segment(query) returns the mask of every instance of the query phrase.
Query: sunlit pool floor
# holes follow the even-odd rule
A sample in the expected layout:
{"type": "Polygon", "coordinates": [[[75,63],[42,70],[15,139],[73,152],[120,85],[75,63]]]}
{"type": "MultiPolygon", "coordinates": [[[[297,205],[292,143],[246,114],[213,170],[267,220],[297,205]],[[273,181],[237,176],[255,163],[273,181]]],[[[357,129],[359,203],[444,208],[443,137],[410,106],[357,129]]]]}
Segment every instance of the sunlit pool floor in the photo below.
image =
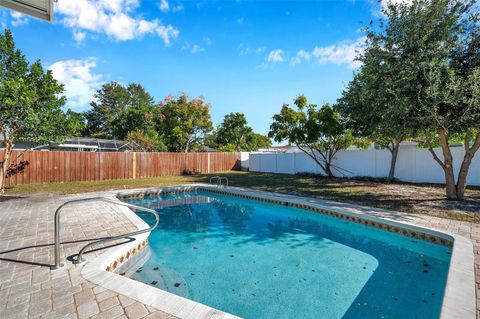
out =
{"type": "MultiPolygon", "coordinates": [[[[156,208],[160,213],[160,224],[150,236],[151,257],[133,274],[131,278],[242,317],[249,318],[438,318],[443,297],[451,250],[445,247],[405,237],[373,228],[300,209],[205,192],[195,194],[179,194],[128,200],[128,202],[156,208]],[[180,205],[161,208],[161,200],[176,200],[180,205]]],[[[149,217],[142,215],[148,223],[149,217]]]]}

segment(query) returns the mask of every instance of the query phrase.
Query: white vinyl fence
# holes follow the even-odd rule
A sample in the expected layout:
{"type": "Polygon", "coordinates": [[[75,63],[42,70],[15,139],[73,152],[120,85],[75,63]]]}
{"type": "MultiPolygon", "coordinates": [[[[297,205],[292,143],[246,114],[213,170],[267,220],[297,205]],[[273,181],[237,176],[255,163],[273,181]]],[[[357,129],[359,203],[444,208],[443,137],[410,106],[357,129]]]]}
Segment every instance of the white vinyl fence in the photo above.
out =
{"type": "MultiPolygon", "coordinates": [[[[338,152],[332,164],[340,169],[332,169],[335,176],[355,177],[356,176],[381,178],[388,176],[391,156],[388,150],[367,149],[369,150],[348,150],[338,152]]],[[[428,150],[410,146],[400,147],[396,165],[395,177],[402,181],[417,183],[445,183],[443,170],[433,158],[428,150]]],[[[248,161],[241,160],[244,168],[248,165],[249,170],[255,172],[265,172],[289,174],[304,173],[324,174],[323,170],[306,154],[299,152],[294,153],[250,153],[248,161]]],[[[471,164],[468,176],[468,185],[480,185],[480,152],[474,158],[471,164]]],[[[464,147],[452,147],[452,154],[454,158],[454,164],[455,174],[457,174],[464,156],[464,147]]],[[[435,149],[439,157],[443,159],[441,149],[435,149]]]]}

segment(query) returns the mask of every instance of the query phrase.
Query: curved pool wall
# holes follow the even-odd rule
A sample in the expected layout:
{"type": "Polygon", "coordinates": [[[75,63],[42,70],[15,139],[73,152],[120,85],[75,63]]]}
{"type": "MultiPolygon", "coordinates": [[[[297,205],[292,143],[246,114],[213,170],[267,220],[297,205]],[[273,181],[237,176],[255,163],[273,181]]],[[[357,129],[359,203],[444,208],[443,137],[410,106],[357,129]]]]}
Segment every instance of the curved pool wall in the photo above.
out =
{"type": "MultiPolygon", "coordinates": [[[[404,222],[399,222],[391,219],[405,220],[404,214],[308,198],[270,193],[238,188],[220,188],[204,185],[182,186],[130,192],[123,192],[117,195],[120,200],[157,196],[163,194],[189,192],[201,192],[206,191],[224,195],[235,196],[309,210],[353,223],[357,223],[379,228],[383,231],[393,232],[416,240],[428,241],[445,247],[445,249],[452,248],[450,265],[446,282],[444,298],[441,307],[440,318],[475,318],[475,294],[473,264],[473,252],[471,242],[462,237],[420,227],[404,222]]],[[[196,302],[130,279],[111,272],[120,266],[128,259],[135,255],[130,248],[129,254],[121,253],[119,248],[117,252],[107,252],[110,256],[109,262],[98,263],[89,267],[89,276],[101,284],[100,280],[111,289],[162,310],[183,318],[199,318],[208,317],[214,314],[225,318],[233,316],[196,302]],[[106,273],[105,269],[109,271],[110,280],[98,277],[99,272],[106,273]],[[117,255],[116,259],[112,256],[117,255]]],[[[370,266],[374,267],[374,260],[370,266]]]]}

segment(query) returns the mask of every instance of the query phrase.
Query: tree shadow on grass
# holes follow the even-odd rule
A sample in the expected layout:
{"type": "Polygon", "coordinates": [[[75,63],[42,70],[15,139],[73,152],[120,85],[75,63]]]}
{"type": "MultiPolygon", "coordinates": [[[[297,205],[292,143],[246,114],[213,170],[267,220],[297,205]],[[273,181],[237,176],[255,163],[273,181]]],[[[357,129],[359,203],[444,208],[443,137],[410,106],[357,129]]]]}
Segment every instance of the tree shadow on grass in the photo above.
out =
{"type": "MultiPolygon", "coordinates": [[[[324,177],[307,175],[294,175],[263,173],[224,173],[228,177],[231,185],[299,196],[307,196],[325,200],[331,200],[366,206],[417,214],[425,214],[439,217],[469,221],[477,220],[476,216],[480,211],[480,187],[468,187],[465,201],[454,201],[446,200],[444,196],[444,185],[436,184],[415,184],[400,182],[394,182],[388,183],[383,181],[324,177]]],[[[208,176],[203,181],[208,183],[208,176]]]]}

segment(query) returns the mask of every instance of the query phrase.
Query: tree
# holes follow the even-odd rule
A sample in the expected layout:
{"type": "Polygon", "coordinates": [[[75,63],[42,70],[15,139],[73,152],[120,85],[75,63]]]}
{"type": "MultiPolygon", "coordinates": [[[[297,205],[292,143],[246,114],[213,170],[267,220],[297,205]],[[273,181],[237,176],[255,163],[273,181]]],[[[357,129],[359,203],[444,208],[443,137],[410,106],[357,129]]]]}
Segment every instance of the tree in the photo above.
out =
{"type": "Polygon", "coordinates": [[[64,135],[67,136],[80,136],[86,130],[87,126],[85,115],[82,113],[78,113],[70,109],[69,108],[66,112],[65,122],[64,127],[65,130],[64,135]]]}
{"type": "Polygon", "coordinates": [[[252,128],[247,125],[247,121],[244,114],[240,113],[230,113],[225,116],[223,121],[219,126],[212,139],[208,141],[211,146],[218,148],[223,151],[231,152],[236,151],[252,151],[271,146],[271,141],[267,136],[256,133],[254,133],[252,128]]]}
{"type": "Polygon", "coordinates": [[[414,136],[415,113],[411,107],[409,99],[402,95],[403,84],[396,80],[397,69],[398,63],[394,63],[395,59],[388,50],[383,50],[389,45],[384,43],[380,45],[375,35],[370,33],[371,40],[367,41],[365,50],[360,59],[364,64],[360,72],[356,74],[343,93],[337,104],[337,108],[346,121],[346,125],[350,128],[355,136],[370,139],[387,149],[391,154],[390,167],[387,180],[392,181],[395,176],[396,163],[401,142],[414,136]]]}
{"type": "Polygon", "coordinates": [[[431,153],[435,160],[444,171],[446,184],[446,194],[448,199],[463,199],[469,167],[473,157],[480,146],[480,120],[477,93],[477,71],[480,66],[479,26],[477,15],[474,11],[475,1],[445,0],[415,0],[410,4],[390,2],[384,12],[389,22],[381,24],[379,29],[370,28],[371,38],[378,38],[382,44],[380,48],[392,57],[384,63],[392,64],[392,81],[398,84],[393,92],[406,101],[406,109],[402,112],[412,119],[411,128],[431,153]],[[465,153],[456,181],[454,171],[451,144],[460,137],[463,141],[465,153]],[[443,160],[433,149],[438,145],[442,148],[443,160]]]}
{"type": "Polygon", "coordinates": [[[113,81],[105,84],[98,90],[94,96],[96,100],[91,102],[91,109],[85,115],[88,123],[86,134],[93,137],[104,138],[115,138],[122,139],[126,137],[130,131],[136,130],[140,128],[144,130],[147,125],[153,126],[153,114],[155,109],[153,97],[140,84],[132,83],[126,86],[113,81]]]}
{"type": "Polygon", "coordinates": [[[44,71],[39,60],[30,64],[20,50],[16,48],[11,32],[7,29],[4,34],[0,36],[0,132],[4,149],[2,163],[0,169],[0,193],[4,192],[5,180],[11,154],[16,140],[27,140],[33,143],[45,143],[58,138],[65,122],[65,115],[61,109],[66,99],[62,96],[63,88],[53,77],[51,71],[44,71]]]}
{"type": "Polygon", "coordinates": [[[434,159],[443,169],[445,174],[447,199],[463,199],[466,186],[468,173],[473,157],[480,147],[480,67],[475,68],[467,79],[463,80],[447,65],[439,65],[434,63],[430,67],[426,76],[428,84],[423,87],[424,94],[419,96],[421,113],[423,121],[430,124],[425,127],[422,133],[422,141],[427,147],[434,159]],[[463,140],[464,156],[456,180],[450,143],[456,140],[463,140]],[[435,151],[433,147],[439,144],[442,150],[443,160],[435,151]]]}
{"type": "Polygon", "coordinates": [[[180,152],[189,152],[201,143],[207,133],[211,131],[213,127],[210,114],[210,104],[204,102],[204,98],[190,99],[184,93],[176,98],[169,96],[158,106],[156,116],[156,126],[158,134],[164,138],[164,141],[169,151],[180,152]]]}
{"type": "Polygon", "coordinates": [[[111,122],[113,136],[118,139],[125,139],[127,135],[131,132],[136,131],[141,131],[147,134],[154,130],[155,123],[154,118],[156,107],[153,105],[137,104],[128,107],[121,112],[115,120],[111,122]]]}
{"type": "Polygon", "coordinates": [[[252,133],[253,135],[253,131],[251,127],[247,125],[247,121],[244,114],[240,113],[232,113],[225,115],[224,119],[217,130],[216,135],[216,141],[219,146],[230,144],[234,146],[234,150],[239,151],[246,148],[247,140],[252,133]]]}
{"type": "Polygon", "coordinates": [[[112,123],[127,107],[129,96],[128,92],[124,86],[116,82],[113,81],[105,84],[94,94],[95,101],[90,102],[91,109],[85,113],[87,121],[87,126],[86,135],[93,137],[104,138],[113,138],[114,136],[112,123]]]}
{"type": "Polygon", "coordinates": [[[299,149],[310,157],[320,166],[327,176],[333,177],[332,166],[332,161],[336,153],[340,150],[345,149],[354,143],[354,139],[341,120],[340,115],[330,104],[324,104],[319,110],[315,104],[308,104],[306,96],[301,95],[296,98],[294,103],[298,110],[295,110],[287,104],[283,105],[281,112],[273,117],[273,122],[270,127],[269,136],[279,143],[286,140],[290,143],[295,144],[299,149]]]}
{"type": "Polygon", "coordinates": [[[247,141],[247,145],[246,150],[249,151],[255,151],[262,148],[267,148],[271,147],[271,141],[269,137],[268,136],[257,133],[253,133],[248,136],[247,141]]]}
{"type": "Polygon", "coordinates": [[[167,151],[167,147],[163,143],[161,139],[157,135],[156,131],[150,131],[147,133],[142,130],[133,130],[128,133],[126,137],[127,141],[135,143],[141,147],[148,152],[162,152],[167,151]]]}

